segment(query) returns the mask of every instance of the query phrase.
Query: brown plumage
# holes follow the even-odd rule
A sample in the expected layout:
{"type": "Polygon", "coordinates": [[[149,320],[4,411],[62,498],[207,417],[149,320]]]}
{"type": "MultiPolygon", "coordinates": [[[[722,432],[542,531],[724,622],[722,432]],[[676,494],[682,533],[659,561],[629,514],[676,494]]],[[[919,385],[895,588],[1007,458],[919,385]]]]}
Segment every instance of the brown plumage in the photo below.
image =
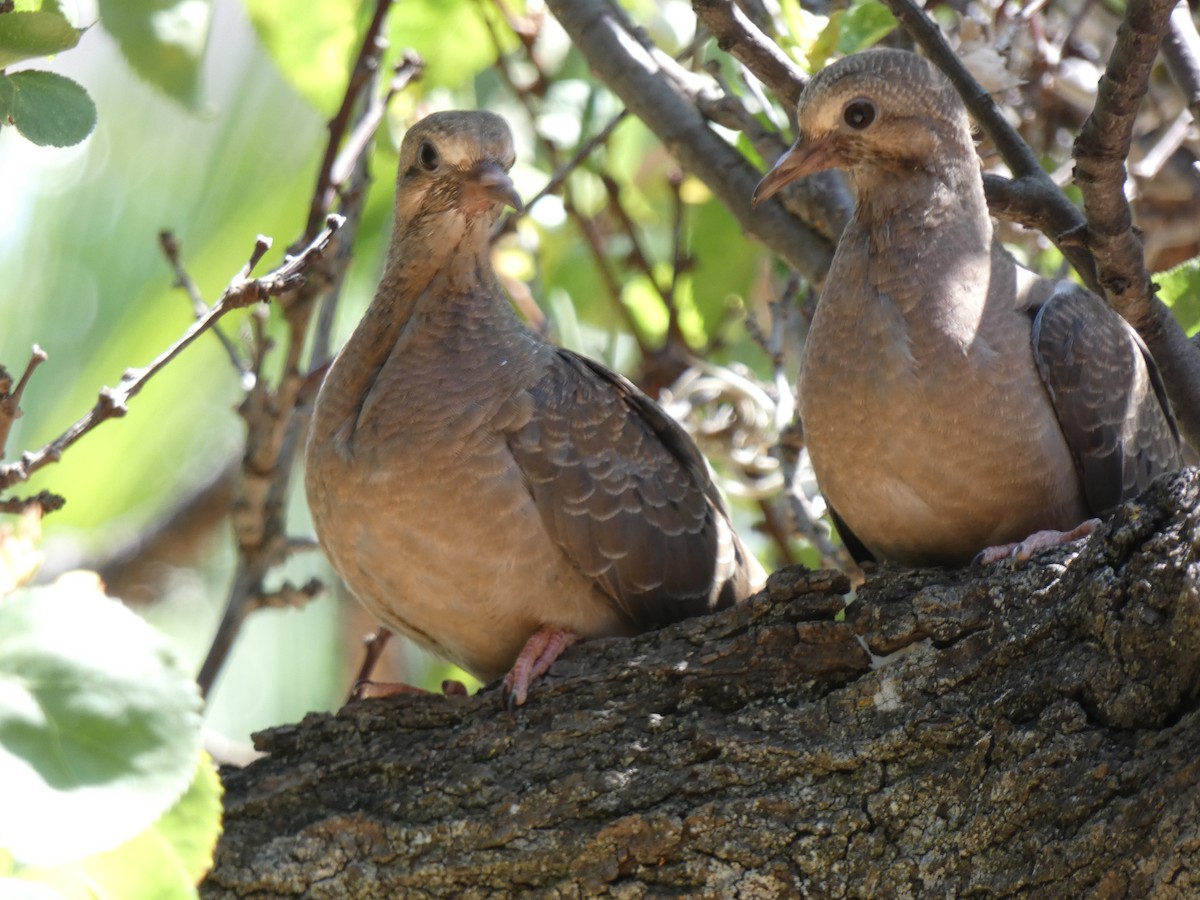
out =
{"type": "Polygon", "coordinates": [[[489,235],[504,205],[521,206],[507,173],[515,154],[504,119],[485,111],[432,114],[409,130],[401,147],[394,232],[383,277],[368,312],[331,367],[316,402],[306,453],[308,497],[320,543],[353,593],[385,624],[486,681],[505,675],[512,701],[523,702],[527,685],[574,639],[629,634],[731,604],[747,596],[762,580],[762,570],[738,540],[702,457],[687,433],[631,383],[601,365],[545,342],[521,323],[497,285],[490,261],[489,235]]]}
{"type": "Polygon", "coordinates": [[[796,178],[835,166],[848,172],[857,208],[838,245],[803,354],[799,392],[802,423],[818,481],[851,546],[874,556],[912,564],[962,564],[993,545],[1017,542],[1040,530],[1069,530],[1136,493],[1158,474],[1180,466],[1179,438],[1153,361],[1135,332],[1097,296],[1070,282],[1045,279],[1019,266],[994,236],[965,107],[947,79],[936,67],[913,53],[878,49],[841,59],[813,77],[798,106],[799,139],[758,186],[758,202],[796,178]]]}

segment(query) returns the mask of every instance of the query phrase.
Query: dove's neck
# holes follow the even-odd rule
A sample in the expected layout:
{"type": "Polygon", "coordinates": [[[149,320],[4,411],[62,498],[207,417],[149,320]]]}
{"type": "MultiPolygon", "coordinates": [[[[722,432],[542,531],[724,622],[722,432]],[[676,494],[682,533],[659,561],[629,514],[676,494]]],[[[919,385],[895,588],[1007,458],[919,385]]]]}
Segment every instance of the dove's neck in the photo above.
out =
{"type": "Polygon", "coordinates": [[[391,377],[405,382],[416,391],[418,381],[440,378],[440,371],[454,368],[452,359],[473,356],[483,360],[498,353],[524,329],[497,284],[491,264],[487,224],[481,222],[456,234],[442,233],[433,241],[429,231],[413,235],[412,230],[397,234],[390,249],[386,267],[372,303],[332,365],[320,392],[313,427],[336,429],[348,418],[354,419],[386,368],[391,377]]]}
{"type": "MultiPolygon", "coordinates": [[[[888,262],[871,268],[883,281],[875,287],[894,301],[900,313],[907,315],[933,295],[963,298],[957,291],[937,292],[933,286],[945,281],[948,286],[978,275],[991,264],[993,230],[974,153],[960,165],[932,166],[928,169],[886,173],[886,177],[856,183],[856,213],[842,240],[850,239],[864,254],[888,262]]],[[[986,271],[982,272],[982,284],[988,283],[986,271]]]]}

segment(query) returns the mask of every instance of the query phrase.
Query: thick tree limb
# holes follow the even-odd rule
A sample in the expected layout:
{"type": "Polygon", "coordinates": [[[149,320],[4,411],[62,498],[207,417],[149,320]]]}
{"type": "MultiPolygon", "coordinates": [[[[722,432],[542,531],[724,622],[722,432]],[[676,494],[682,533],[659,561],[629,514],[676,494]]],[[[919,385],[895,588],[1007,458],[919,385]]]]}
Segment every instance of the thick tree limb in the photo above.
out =
{"type": "Polygon", "coordinates": [[[821,281],[832,257],[832,242],[776,204],[765,204],[754,210],[749,200],[761,174],[734,148],[712,130],[700,108],[701,103],[715,105],[721,102],[714,89],[709,90],[697,77],[678,68],[669,57],[649,46],[616,5],[603,0],[549,0],[548,6],[600,79],[653,131],[684,168],[704,181],[750,235],[760,240],[812,281],[821,281]]]}
{"type": "Polygon", "coordinates": [[[1130,0],[1099,89],[1096,105],[1075,142],[1075,180],[1080,189],[1088,224],[1087,244],[1096,260],[1099,279],[1111,304],[1139,331],[1157,360],[1182,432],[1194,447],[1200,447],[1200,355],[1187,339],[1167,307],[1155,295],[1155,287],[1145,269],[1141,243],[1132,230],[1132,217],[1124,191],[1126,178],[1125,161],[1129,153],[1135,117],[1148,86],[1150,72],[1167,31],[1175,0],[1130,0]]]}
{"type": "Polygon", "coordinates": [[[571,650],[518,715],[502,712],[495,690],[470,698],[408,696],[369,702],[260,735],[258,745],[272,755],[243,770],[226,770],[226,830],[202,895],[209,897],[576,896],[821,897],[938,896],[1194,896],[1200,889],[1200,767],[1194,751],[1200,737],[1200,474],[1194,468],[1159,482],[1073,553],[1067,548],[1016,568],[874,571],[839,622],[846,583],[840,574],[784,570],[773,576],[765,595],[736,610],[629,640],[594,642],[571,650]]]}

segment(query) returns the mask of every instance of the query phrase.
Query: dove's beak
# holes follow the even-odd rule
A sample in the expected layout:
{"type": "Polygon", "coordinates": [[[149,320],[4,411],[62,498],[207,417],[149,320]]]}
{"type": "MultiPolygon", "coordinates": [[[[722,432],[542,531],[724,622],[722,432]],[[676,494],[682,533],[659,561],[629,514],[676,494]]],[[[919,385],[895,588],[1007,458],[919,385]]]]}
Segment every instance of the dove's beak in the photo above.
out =
{"type": "Polygon", "coordinates": [[[523,204],[508,174],[499,161],[489,160],[481,163],[475,168],[467,185],[467,190],[487,202],[498,202],[509,206],[519,212],[523,211],[523,204]]]}
{"type": "Polygon", "coordinates": [[[758,184],[752,196],[752,205],[756,205],[776,194],[781,189],[797,179],[831,168],[835,165],[832,142],[827,139],[806,141],[802,135],[787,152],[783,154],[771,169],[758,184]]]}

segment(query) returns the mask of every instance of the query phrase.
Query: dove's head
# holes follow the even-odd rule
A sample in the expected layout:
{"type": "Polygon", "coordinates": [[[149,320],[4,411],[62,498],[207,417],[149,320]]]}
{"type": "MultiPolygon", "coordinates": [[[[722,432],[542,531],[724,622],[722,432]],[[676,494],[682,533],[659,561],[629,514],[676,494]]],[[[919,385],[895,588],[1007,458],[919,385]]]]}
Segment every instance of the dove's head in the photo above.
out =
{"type": "Polygon", "coordinates": [[[433,113],[413,125],[405,135],[400,150],[396,205],[398,234],[445,247],[459,246],[468,235],[484,240],[506,205],[521,211],[521,201],[508,174],[515,158],[512,134],[504,118],[487,111],[450,111],[433,113]]]}
{"type": "Polygon", "coordinates": [[[754,203],[763,201],[794,180],[830,168],[846,169],[860,194],[863,189],[914,171],[933,171],[944,164],[967,158],[976,166],[969,123],[964,106],[946,76],[931,63],[914,53],[881,48],[865,51],[834,62],[812,78],[802,92],[797,108],[798,139],[759,183],[754,194],[754,203]]]}

